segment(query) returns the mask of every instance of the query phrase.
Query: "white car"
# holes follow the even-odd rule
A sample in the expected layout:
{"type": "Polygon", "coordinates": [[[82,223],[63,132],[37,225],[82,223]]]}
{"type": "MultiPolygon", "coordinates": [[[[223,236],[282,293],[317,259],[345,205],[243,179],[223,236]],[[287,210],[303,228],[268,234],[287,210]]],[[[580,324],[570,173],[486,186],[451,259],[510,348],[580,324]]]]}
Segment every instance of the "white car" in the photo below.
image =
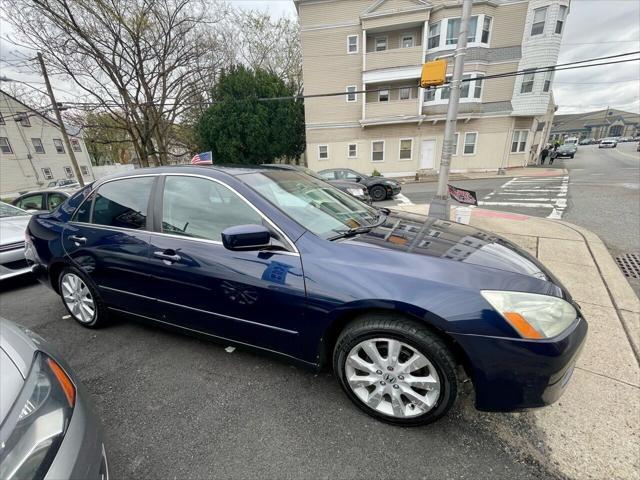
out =
{"type": "Polygon", "coordinates": [[[31,217],[30,213],[0,201],[0,281],[13,277],[29,273],[31,270],[26,261],[25,256],[25,231],[31,217]]]}
{"type": "Polygon", "coordinates": [[[600,141],[598,149],[599,148],[616,148],[617,146],[617,140],[614,138],[605,138],[600,141]]]}

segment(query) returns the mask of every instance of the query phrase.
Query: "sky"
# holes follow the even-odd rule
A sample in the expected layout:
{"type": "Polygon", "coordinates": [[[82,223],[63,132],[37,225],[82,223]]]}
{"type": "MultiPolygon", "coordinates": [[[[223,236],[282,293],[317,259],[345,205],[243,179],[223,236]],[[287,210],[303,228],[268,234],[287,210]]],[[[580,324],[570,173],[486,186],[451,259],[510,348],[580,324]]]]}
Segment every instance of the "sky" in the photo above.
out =
{"type": "MultiPolygon", "coordinates": [[[[558,63],[566,63],[583,59],[600,57],[640,50],[640,0],[572,0],[558,63]]],[[[575,113],[603,109],[609,107],[640,113],[640,61],[621,64],[562,71],[556,73],[553,90],[559,113],[575,113]]],[[[232,5],[245,9],[259,9],[276,16],[286,15],[296,17],[296,10],[292,0],[229,0],[232,5]]],[[[36,81],[38,77],[22,74],[14,74],[4,60],[11,58],[10,47],[0,40],[0,75],[13,76],[24,80],[36,81]]],[[[7,24],[0,20],[0,35],[4,36],[9,33],[7,24]]],[[[57,81],[56,85],[62,89],[64,84],[57,81]]]]}

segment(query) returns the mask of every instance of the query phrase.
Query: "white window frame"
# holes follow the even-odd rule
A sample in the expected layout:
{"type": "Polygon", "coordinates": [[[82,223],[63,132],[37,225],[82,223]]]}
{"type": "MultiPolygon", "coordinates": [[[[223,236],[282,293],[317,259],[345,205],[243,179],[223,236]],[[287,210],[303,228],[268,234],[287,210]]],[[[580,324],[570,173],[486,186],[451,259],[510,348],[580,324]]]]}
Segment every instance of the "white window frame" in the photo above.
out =
{"type": "Polygon", "coordinates": [[[459,132],[455,132],[454,135],[454,151],[452,152],[452,156],[458,156],[458,149],[460,134],[459,132]]]}
{"type": "Polygon", "coordinates": [[[4,154],[12,154],[14,153],[9,140],[8,137],[0,137],[0,141],[5,141],[6,143],[6,145],[2,145],[0,148],[0,152],[4,154]],[[7,148],[8,148],[9,151],[5,151],[2,149],[7,148]]]}
{"type": "Polygon", "coordinates": [[[44,145],[41,138],[33,137],[30,139],[36,154],[45,154],[46,152],[44,145]],[[36,141],[39,142],[39,147],[37,144],[36,146],[36,141]],[[38,148],[41,148],[41,151],[38,151],[38,148]]]}
{"type": "Polygon", "coordinates": [[[370,158],[372,163],[377,163],[384,162],[385,160],[385,140],[372,140],[371,143],[371,158],[370,158]],[[373,147],[375,143],[382,143],[382,159],[380,160],[374,160],[373,157],[374,153],[374,149],[373,147]]]}
{"type": "Polygon", "coordinates": [[[70,138],[69,139],[73,152],[80,152],[82,151],[80,141],[78,138],[72,138],[74,137],[70,138]]]}
{"type": "Polygon", "coordinates": [[[383,87],[378,89],[378,102],[382,102],[387,103],[390,101],[390,94],[391,90],[389,86],[385,87],[383,87]],[[387,100],[381,100],[381,96],[382,92],[386,92],[387,96],[387,100]]]}
{"type": "MultiPolygon", "coordinates": [[[[489,48],[495,23],[495,19],[492,15],[482,14],[475,14],[471,17],[477,17],[476,30],[473,36],[473,40],[467,43],[467,47],[476,47],[489,48]],[[492,19],[489,27],[489,37],[487,43],[482,42],[482,34],[486,16],[492,19]]],[[[441,50],[452,50],[456,48],[456,43],[447,44],[447,39],[449,35],[449,20],[459,19],[461,17],[448,17],[440,19],[437,23],[430,24],[428,28],[432,25],[440,24],[439,31],[439,39],[438,44],[432,47],[429,47],[429,40],[436,37],[438,35],[429,36],[429,32],[427,32],[427,48],[429,52],[441,50]]]]}
{"type": "Polygon", "coordinates": [[[411,87],[401,87],[399,90],[399,100],[410,100],[411,98],[411,87]],[[403,98],[403,92],[408,92],[408,96],[407,98],[403,98]]]}
{"type": "Polygon", "coordinates": [[[359,52],[359,35],[357,34],[355,35],[348,35],[347,38],[347,54],[358,54],[359,52]],[[351,46],[350,40],[353,38],[354,38],[356,39],[355,44],[355,50],[353,51],[350,50],[351,46]]]}
{"type": "Polygon", "coordinates": [[[319,144],[317,147],[317,155],[318,161],[325,161],[329,159],[329,148],[328,144],[319,144]],[[322,157],[321,152],[321,148],[325,146],[326,152],[326,157],[322,157]]]}
{"type": "Polygon", "coordinates": [[[438,48],[441,46],[441,42],[442,24],[443,26],[442,20],[428,25],[427,30],[427,49],[431,49],[430,50],[438,48]],[[429,47],[430,39],[438,37],[438,41],[435,46],[429,47]],[[431,27],[437,27],[437,34],[431,36],[431,27]]]}
{"type": "Polygon", "coordinates": [[[476,154],[477,152],[477,148],[478,138],[479,136],[477,131],[471,131],[467,132],[464,132],[463,141],[462,155],[465,156],[472,156],[476,154]],[[467,153],[465,152],[467,143],[467,135],[472,135],[470,134],[475,134],[475,140],[473,144],[473,152],[471,153],[467,153]]]}
{"type": "MultiPolygon", "coordinates": [[[[469,87],[468,97],[460,97],[460,103],[482,103],[482,96],[484,89],[484,81],[485,73],[473,71],[474,72],[465,72],[464,76],[471,75],[471,81],[465,82],[469,87]],[[480,97],[474,97],[478,79],[481,79],[481,84],[480,97]]],[[[426,100],[426,96],[430,89],[425,89],[425,93],[422,99],[424,105],[435,105],[448,103],[449,99],[447,98],[442,98],[442,94],[448,87],[441,88],[434,89],[434,100],[426,100]]],[[[450,82],[452,77],[451,75],[446,75],[446,83],[450,82]]]]}
{"type": "Polygon", "coordinates": [[[53,174],[50,168],[48,167],[44,167],[40,170],[42,170],[43,174],[45,180],[53,180],[54,178],[53,174]]]}
{"type": "Polygon", "coordinates": [[[473,94],[470,98],[481,102],[482,101],[482,97],[484,90],[484,83],[485,85],[484,78],[485,74],[476,74],[474,78],[476,79],[473,82],[473,94]],[[476,91],[477,93],[478,87],[480,92],[479,96],[476,96],[476,91]],[[480,82],[477,81],[480,80],[480,82]]]}
{"type": "Polygon", "coordinates": [[[68,179],[75,178],[75,175],[73,171],[72,167],[68,166],[64,166],[63,169],[65,173],[66,178],[68,179]]]}
{"type": "Polygon", "coordinates": [[[568,6],[564,5],[559,5],[557,18],[554,30],[554,34],[562,35],[568,12],[568,6]]]}
{"type": "Polygon", "coordinates": [[[90,172],[89,171],[88,167],[85,165],[81,165],[80,168],[81,174],[84,176],[89,175],[90,172]]]}
{"type": "Polygon", "coordinates": [[[544,7],[535,8],[532,13],[532,22],[530,32],[530,37],[541,35],[543,35],[546,27],[548,12],[548,6],[542,6],[544,7]],[[544,18],[540,21],[536,22],[535,20],[536,16],[536,12],[540,12],[540,11],[544,12],[544,18]],[[541,24],[542,24],[542,30],[538,32],[534,33],[535,26],[541,24]]]}
{"type": "Polygon", "coordinates": [[[535,85],[535,73],[536,69],[535,68],[531,69],[524,69],[524,74],[522,75],[522,79],[520,87],[520,94],[528,94],[533,93],[535,85]],[[529,82],[531,85],[531,89],[527,91],[524,91],[525,85],[526,83],[528,86],[529,82]],[[531,81],[526,80],[529,75],[531,76],[531,81]]]}
{"type": "Polygon", "coordinates": [[[379,36],[374,38],[374,52],[377,52],[386,51],[389,49],[388,46],[388,36],[379,36]],[[378,49],[378,40],[381,40],[384,39],[384,49],[378,49]]]}
{"type": "Polygon", "coordinates": [[[491,42],[492,31],[493,23],[493,17],[490,15],[484,15],[482,21],[482,25],[480,28],[480,43],[485,45],[489,45],[491,42]],[[485,23],[488,18],[489,20],[489,28],[486,42],[483,41],[483,36],[485,31],[484,28],[485,23]]]}
{"type": "Polygon", "coordinates": [[[398,146],[399,150],[398,160],[401,161],[410,161],[413,159],[414,143],[414,138],[410,137],[399,138],[399,142],[398,146]],[[405,141],[410,141],[411,143],[410,154],[409,158],[403,158],[401,157],[402,151],[402,142],[405,141]]]}
{"type": "Polygon", "coordinates": [[[66,152],[64,144],[65,143],[61,140],[63,139],[55,138],[53,139],[52,140],[54,145],[54,149],[55,149],[57,154],[65,154],[66,152]],[[62,150],[63,151],[59,151],[58,149],[58,145],[56,142],[56,141],[60,142],[59,145],[62,150]]]}
{"type": "Polygon", "coordinates": [[[515,154],[526,153],[529,140],[529,129],[514,129],[511,142],[510,153],[515,154]],[[523,134],[525,136],[523,148],[521,150],[521,146],[523,134]],[[516,144],[516,150],[513,149],[514,143],[516,144]]]}
{"type": "Polygon", "coordinates": [[[555,71],[554,70],[550,70],[546,72],[545,73],[545,74],[543,82],[543,93],[547,93],[551,91],[552,84],[555,71]]]}
{"type": "Polygon", "coordinates": [[[358,98],[358,94],[354,92],[358,91],[357,90],[357,86],[355,85],[350,85],[346,87],[347,96],[346,94],[345,96],[346,102],[349,103],[357,103],[358,98]],[[348,98],[352,95],[353,95],[353,99],[348,98]],[[353,89],[352,93],[349,89],[353,89]]]}
{"type": "Polygon", "coordinates": [[[349,143],[347,146],[347,158],[353,159],[358,157],[358,144],[356,143],[349,143]],[[354,146],[355,148],[354,154],[352,156],[351,151],[351,146],[354,146]]]}
{"type": "Polygon", "coordinates": [[[415,34],[413,33],[404,33],[406,34],[401,34],[400,39],[400,48],[412,48],[416,46],[415,38],[415,34]],[[407,47],[404,46],[404,40],[408,38],[411,38],[411,46],[407,47]]]}

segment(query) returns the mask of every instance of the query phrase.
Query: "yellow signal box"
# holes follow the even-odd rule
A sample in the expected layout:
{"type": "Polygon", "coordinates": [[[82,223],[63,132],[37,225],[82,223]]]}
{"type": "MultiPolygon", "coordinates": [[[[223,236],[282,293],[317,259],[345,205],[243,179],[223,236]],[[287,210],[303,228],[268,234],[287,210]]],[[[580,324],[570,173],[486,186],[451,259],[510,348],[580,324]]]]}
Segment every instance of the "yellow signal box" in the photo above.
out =
{"type": "Polygon", "coordinates": [[[444,84],[446,79],[447,61],[443,59],[428,62],[423,64],[421,76],[420,85],[423,88],[438,86],[444,84]]]}

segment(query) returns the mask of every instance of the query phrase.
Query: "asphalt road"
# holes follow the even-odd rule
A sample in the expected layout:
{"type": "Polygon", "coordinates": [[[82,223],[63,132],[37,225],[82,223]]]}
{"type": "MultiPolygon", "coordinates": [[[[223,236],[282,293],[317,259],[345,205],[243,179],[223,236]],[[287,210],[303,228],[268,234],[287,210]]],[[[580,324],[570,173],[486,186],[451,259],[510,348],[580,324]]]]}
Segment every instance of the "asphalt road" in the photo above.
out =
{"type": "MultiPolygon", "coordinates": [[[[408,429],[390,426],[369,418],[351,404],[329,372],[312,373],[274,359],[240,350],[228,354],[223,346],[122,319],[102,330],[87,330],[68,318],[59,298],[47,288],[24,278],[0,285],[0,311],[3,316],[27,326],[52,342],[70,363],[91,394],[104,427],[112,478],[369,478],[508,479],[554,478],[555,474],[497,438],[491,424],[498,414],[480,414],[473,409],[470,393],[463,394],[450,415],[430,426],[408,429]]],[[[526,423],[513,428],[531,436],[538,445],[535,428],[526,423]]]]}

